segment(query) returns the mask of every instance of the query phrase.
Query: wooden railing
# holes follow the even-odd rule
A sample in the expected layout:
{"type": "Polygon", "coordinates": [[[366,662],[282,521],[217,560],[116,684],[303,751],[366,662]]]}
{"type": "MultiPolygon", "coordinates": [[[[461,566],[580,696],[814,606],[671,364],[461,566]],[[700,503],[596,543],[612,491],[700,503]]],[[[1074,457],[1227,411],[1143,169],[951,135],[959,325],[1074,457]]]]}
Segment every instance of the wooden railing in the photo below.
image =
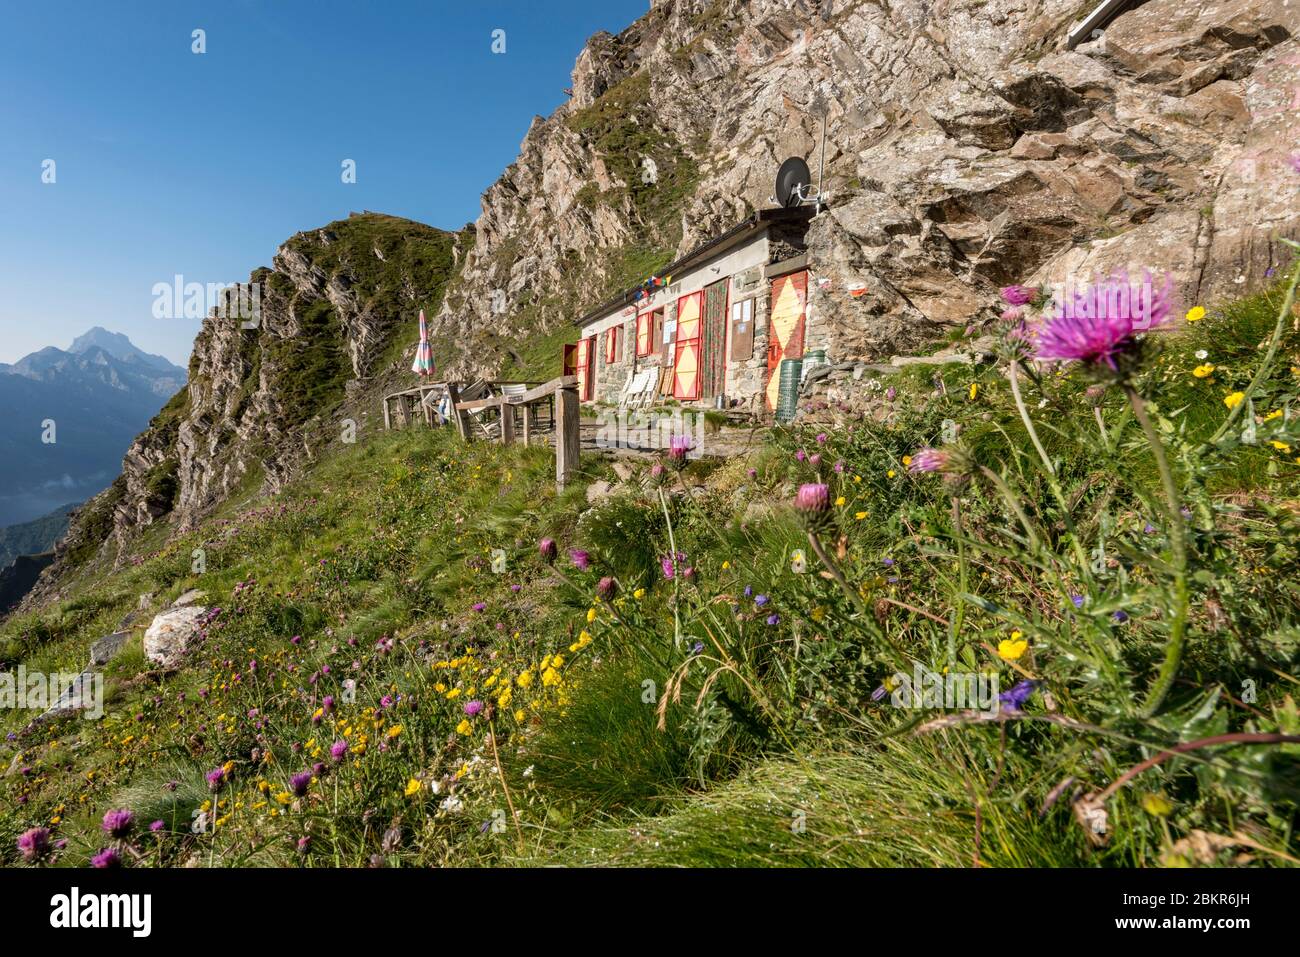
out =
{"type": "Polygon", "coordinates": [[[525,445],[530,444],[538,426],[538,411],[543,405],[549,409],[555,437],[557,487],[563,488],[577,469],[580,453],[580,410],[576,376],[562,376],[543,384],[495,382],[485,383],[492,388],[528,386],[525,391],[514,394],[500,394],[480,399],[461,401],[460,396],[467,384],[462,382],[431,383],[385,396],[383,402],[385,429],[405,427],[413,421],[412,399],[422,411],[427,426],[436,426],[433,409],[424,401],[432,393],[447,394],[452,410],[451,418],[462,440],[469,442],[474,440],[477,426],[488,433],[482,419],[495,409],[496,438],[504,445],[514,444],[517,432],[516,411],[522,409],[522,439],[525,445]]]}
{"type": "Polygon", "coordinates": [[[383,400],[384,428],[391,431],[395,422],[400,429],[411,423],[413,416],[412,399],[416,408],[422,410],[424,421],[430,428],[435,425],[433,411],[428,405],[424,404],[424,399],[431,394],[440,394],[446,390],[446,383],[430,383],[416,388],[386,395],[383,400]]]}

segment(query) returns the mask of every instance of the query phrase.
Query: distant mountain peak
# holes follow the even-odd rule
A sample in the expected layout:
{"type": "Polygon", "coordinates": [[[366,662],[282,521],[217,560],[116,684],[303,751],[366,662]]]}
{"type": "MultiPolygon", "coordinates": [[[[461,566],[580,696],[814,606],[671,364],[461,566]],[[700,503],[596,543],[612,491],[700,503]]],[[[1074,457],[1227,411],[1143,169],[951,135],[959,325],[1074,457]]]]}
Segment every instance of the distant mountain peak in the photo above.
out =
{"type": "Polygon", "coordinates": [[[161,371],[172,373],[178,373],[183,377],[186,371],[181,369],[162,356],[147,353],[135,346],[126,335],[110,331],[100,326],[94,326],[85,333],[75,339],[67,351],[73,354],[82,354],[98,349],[119,360],[130,362],[137,361],[161,371]]]}

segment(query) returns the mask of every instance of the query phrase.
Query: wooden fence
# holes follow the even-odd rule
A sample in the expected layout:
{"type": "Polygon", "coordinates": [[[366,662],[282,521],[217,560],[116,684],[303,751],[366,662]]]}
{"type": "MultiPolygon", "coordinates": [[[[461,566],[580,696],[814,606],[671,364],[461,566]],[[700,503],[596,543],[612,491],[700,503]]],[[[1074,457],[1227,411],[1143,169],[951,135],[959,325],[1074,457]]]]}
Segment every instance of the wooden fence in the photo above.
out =
{"type": "Polygon", "coordinates": [[[548,432],[554,431],[557,487],[563,488],[577,469],[580,453],[580,410],[576,376],[562,376],[543,384],[494,382],[483,383],[489,390],[496,389],[499,394],[463,402],[460,397],[467,384],[462,382],[433,383],[385,396],[383,402],[385,429],[405,427],[417,421],[412,405],[421,410],[425,424],[431,427],[438,425],[433,408],[427,401],[431,395],[448,395],[452,412],[451,419],[463,441],[472,442],[478,433],[507,445],[513,444],[520,433],[524,444],[530,444],[539,430],[539,412],[544,407],[550,412],[548,432]]]}

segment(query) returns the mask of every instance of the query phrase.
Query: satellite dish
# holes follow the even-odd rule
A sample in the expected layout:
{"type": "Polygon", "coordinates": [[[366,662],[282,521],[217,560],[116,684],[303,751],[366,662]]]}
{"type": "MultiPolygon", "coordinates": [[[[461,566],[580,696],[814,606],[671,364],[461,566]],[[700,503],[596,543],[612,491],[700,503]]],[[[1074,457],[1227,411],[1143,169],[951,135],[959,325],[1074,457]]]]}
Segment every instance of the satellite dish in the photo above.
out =
{"type": "Polygon", "coordinates": [[[776,200],[779,205],[785,207],[799,206],[805,199],[805,195],[811,184],[811,172],[806,162],[798,157],[791,157],[783,162],[778,171],[776,179],[776,200]]]}

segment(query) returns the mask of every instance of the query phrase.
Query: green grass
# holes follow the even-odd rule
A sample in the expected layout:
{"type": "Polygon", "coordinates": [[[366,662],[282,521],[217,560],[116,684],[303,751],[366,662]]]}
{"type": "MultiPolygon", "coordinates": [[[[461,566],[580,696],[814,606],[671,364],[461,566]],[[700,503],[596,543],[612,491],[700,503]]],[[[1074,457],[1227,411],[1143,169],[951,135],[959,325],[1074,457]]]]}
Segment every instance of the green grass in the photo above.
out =
{"type": "MultiPolygon", "coordinates": [[[[223,611],[184,667],[164,675],[145,661],[138,632],[106,671],[110,708],[102,722],[59,721],[19,744],[22,774],[0,778],[0,855],[12,864],[17,833],[50,821],[69,844],[58,863],[81,864],[103,844],[98,819],[113,806],[166,822],[164,837],[137,839],[142,864],[362,866],[378,853],[391,865],[906,866],[1153,866],[1172,860],[1179,839],[1200,831],[1249,839],[1255,864],[1289,863],[1300,795],[1296,747],[1201,749],[1146,771],[1109,801],[1106,842],[1093,845],[1069,805],[1168,745],[1228,731],[1300,733],[1294,693],[1297,668],[1297,466],[1273,445],[1197,449],[1227,413],[1219,393],[1245,384],[1277,300],[1272,293],[1216,312],[1189,332],[1163,337],[1141,387],[1158,402],[1192,515],[1192,634],[1169,705],[1149,720],[1136,713],[1168,640],[1168,555],[1151,456],[1117,396],[1101,397],[1104,444],[1076,375],[1024,382],[1025,400],[1056,463],[1065,508],[1043,476],[1005,382],[994,369],[960,366],[899,373],[891,417],[773,431],[751,456],[693,463],[658,489],[644,471],[597,507],[587,507],[585,482],[613,474],[605,461],[587,457],[579,481],[557,493],[550,451],[460,443],[448,430],[383,433],[335,450],[278,496],[257,497],[255,481],[193,531],[144,530],[115,568],[87,565],[68,598],[0,624],[6,658],[37,670],[69,670],[148,593],[154,612],[188,588],[201,587],[223,611]],[[877,690],[911,662],[998,677],[1004,690],[1029,672],[1043,682],[1016,719],[924,729],[877,690]],[[903,458],[940,438],[946,419],[959,424],[970,455],[1002,474],[1044,541],[1032,546],[997,491],[976,476],[961,484],[907,472],[903,458]],[[789,503],[797,485],[819,479],[831,485],[834,529],[822,534],[850,593],[820,566],[789,503]],[[536,543],[545,536],[592,553],[592,571],[542,561],[536,543]],[[1211,384],[1188,372],[1200,347],[1225,371],[1211,384]],[[996,652],[1015,629],[1030,641],[1015,667],[996,652]],[[216,832],[190,834],[190,817],[211,800],[216,832]],[[289,793],[292,775],[325,764],[301,797],[289,793]],[[659,561],[674,548],[687,556],[667,581],[659,561]],[[214,796],[203,775],[225,764],[230,777],[214,796]],[[1235,703],[1248,678],[1259,692],[1249,709],[1235,703]],[[1115,563],[1088,570],[1099,543],[1115,563]],[[611,603],[596,596],[601,577],[614,579],[611,603]],[[350,753],[336,765],[327,749],[341,739],[350,753]],[[1167,816],[1146,809],[1151,794],[1169,802],[1167,816]],[[932,397],[934,371],[946,377],[947,394],[932,397]],[[193,549],[204,549],[206,572],[192,572],[193,549]],[[343,700],[347,676],[357,677],[356,700],[343,700]],[[330,693],[336,710],[315,716],[330,693]]],[[[1294,332],[1287,332],[1285,360],[1267,380],[1259,413],[1294,400],[1294,332]]],[[[1284,416],[1259,425],[1265,437],[1296,426],[1284,416]]],[[[17,731],[28,715],[0,714],[0,732],[17,731]]]]}

